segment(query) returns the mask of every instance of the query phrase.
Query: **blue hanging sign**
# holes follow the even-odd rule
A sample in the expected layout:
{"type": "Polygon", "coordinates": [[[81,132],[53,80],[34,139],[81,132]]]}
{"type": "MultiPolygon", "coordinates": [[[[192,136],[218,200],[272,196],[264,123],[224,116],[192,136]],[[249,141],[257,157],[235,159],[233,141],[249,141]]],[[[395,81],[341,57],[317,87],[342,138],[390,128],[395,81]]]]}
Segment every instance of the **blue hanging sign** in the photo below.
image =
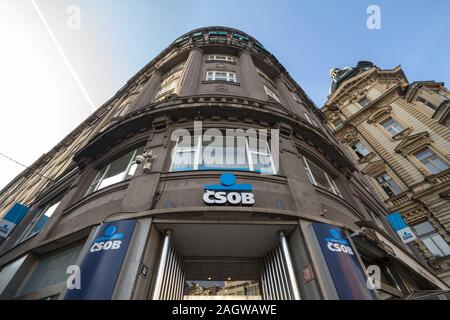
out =
{"type": "Polygon", "coordinates": [[[337,292],[340,299],[345,300],[370,300],[374,299],[374,295],[369,289],[367,285],[367,278],[365,273],[361,266],[354,250],[343,230],[336,226],[324,223],[313,223],[313,228],[317,237],[321,250],[323,254],[337,292]]]}
{"type": "Polygon", "coordinates": [[[68,289],[64,299],[67,300],[110,300],[112,296],[130,241],[136,224],[136,220],[123,220],[103,224],[98,227],[88,251],[85,255],[80,267],[81,289],[68,289]]]}
{"type": "Polygon", "coordinates": [[[7,238],[12,231],[21,221],[29,210],[29,207],[26,206],[16,202],[6,214],[0,222],[0,234],[3,238],[7,238]]]}

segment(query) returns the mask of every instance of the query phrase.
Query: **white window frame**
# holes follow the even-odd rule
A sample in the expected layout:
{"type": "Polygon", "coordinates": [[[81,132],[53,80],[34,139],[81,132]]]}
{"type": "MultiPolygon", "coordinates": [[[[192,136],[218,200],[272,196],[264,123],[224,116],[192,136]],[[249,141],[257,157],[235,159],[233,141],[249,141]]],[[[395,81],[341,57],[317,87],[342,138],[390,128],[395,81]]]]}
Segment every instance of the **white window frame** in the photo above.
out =
{"type": "Polygon", "coordinates": [[[231,62],[235,62],[235,58],[233,56],[227,55],[218,54],[208,55],[208,61],[222,61],[231,62]]]}
{"type": "MultiPolygon", "coordinates": [[[[305,167],[306,172],[309,179],[312,184],[318,187],[322,188],[317,182],[308,163],[308,161],[309,161],[313,162],[307,158],[303,156],[302,156],[305,167]]],[[[341,197],[343,197],[342,196],[333,179],[322,169],[316,165],[324,174],[326,177],[331,187],[333,193],[341,197]]]]}
{"type": "Polygon", "coordinates": [[[413,155],[418,162],[429,172],[432,174],[437,174],[444,171],[448,169],[449,167],[448,163],[440,156],[430,148],[426,147],[428,148],[421,149],[420,151],[414,153],[413,155]],[[429,159],[434,157],[437,158],[448,167],[444,169],[436,172],[432,172],[428,166],[422,160],[428,160],[427,162],[433,166],[434,168],[439,169],[439,168],[435,163],[433,159],[429,159]],[[424,152],[428,150],[431,154],[432,155],[430,157],[419,159],[417,155],[424,152]]]}
{"type": "MultiPolygon", "coordinates": [[[[86,193],[86,196],[102,189],[108,187],[108,186],[99,189],[99,187],[102,182],[112,163],[116,160],[120,159],[120,157],[117,158],[110,162],[105,166],[100,168],[96,176],[92,181],[86,193]],[[94,190],[90,190],[92,186],[95,182],[97,185],[94,190]],[[100,172],[106,167],[106,168],[99,179],[100,172]]],[[[137,156],[137,151],[144,147],[140,147],[136,149],[135,149],[126,168],[126,169],[123,173],[120,181],[116,182],[117,183],[124,181],[127,177],[132,166],[135,162],[136,154],[137,156]]],[[[121,156],[124,156],[129,153],[126,153],[121,156]]]]}
{"type": "Polygon", "coordinates": [[[307,121],[312,125],[317,127],[317,126],[316,122],[312,119],[311,118],[306,112],[304,114],[307,121]]]}
{"type": "Polygon", "coordinates": [[[280,103],[280,100],[277,94],[265,85],[264,84],[264,88],[267,95],[275,100],[280,103]]]}
{"type": "MultiPolygon", "coordinates": [[[[194,162],[192,165],[192,169],[186,169],[186,171],[190,171],[199,170],[200,160],[200,156],[202,149],[203,135],[196,137],[197,141],[194,142],[195,146],[190,147],[183,147],[182,152],[178,147],[181,137],[178,137],[172,153],[171,159],[170,172],[174,171],[175,162],[175,158],[178,153],[189,151],[194,151],[194,162]]],[[[248,171],[254,172],[254,165],[252,157],[253,154],[267,156],[269,156],[272,170],[272,174],[277,174],[273,159],[271,154],[269,145],[267,142],[267,152],[265,152],[250,150],[249,143],[248,144],[249,137],[246,137],[245,142],[246,154],[248,167],[248,171]]],[[[229,170],[233,171],[233,168],[225,168],[219,168],[216,170],[229,170]]]]}
{"type": "Polygon", "coordinates": [[[361,140],[358,140],[353,143],[352,142],[351,146],[350,146],[354,154],[360,159],[361,159],[367,156],[370,152],[370,151],[366,146],[361,140]],[[356,151],[359,151],[359,149],[355,149],[352,147],[358,144],[360,144],[367,152],[367,154],[363,155],[361,152],[361,157],[359,157],[356,151]]]}
{"type": "MultiPolygon", "coordinates": [[[[392,176],[392,175],[387,172],[385,172],[375,177],[375,179],[377,183],[382,190],[389,198],[394,197],[402,193],[403,191],[399,184],[397,182],[392,176]],[[388,182],[387,185],[391,190],[393,193],[393,195],[392,196],[387,193],[383,187],[382,182],[381,184],[378,178],[384,176],[387,175],[390,179],[390,181],[393,181],[398,188],[399,190],[398,194],[397,192],[396,194],[388,182]]],[[[386,183],[386,179],[384,179],[385,181],[386,183]]]]}
{"type": "Polygon", "coordinates": [[[433,238],[434,234],[435,235],[439,236],[448,247],[450,247],[449,243],[444,239],[429,221],[424,221],[412,226],[417,236],[423,243],[426,247],[429,252],[435,257],[445,257],[450,255],[446,254],[445,254],[444,250],[433,238]],[[419,234],[416,229],[416,225],[417,226],[424,223],[428,223],[431,227],[434,230],[419,235],[419,234]],[[433,244],[440,252],[443,255],[435,255],[429,247],[428,244],[425,243],[424,239],[429,239],[433,244]]]}
{"type": "Polygon", "coordinates": [[[223,81],[236,83],[237,82],[236,77],[236,73],[231,71],[215,70],[208,70],[206,73],[206,81],[223,81]],[[223,73],[226,75],[226,79],[223,78],[217,79],[217,74],[219,73],[223,73]]]}
{"type": "Polygon", "coordinates": [[[402,124],[392,117],[388,117],[380,123],[383,128],[392,136],[394,136],[404,131],[405,129],[402,124]],[[390,121],[392,121],[395,123],[388,126],[386,128],[385,124],[390,121]],[[397,124],[401,129],[402,130],[398,131],[398,128],[394,125],[397,124]],[[394,130],[396,132],[394,133],[393,133],[389,130],[390,128],[394,130]]]}

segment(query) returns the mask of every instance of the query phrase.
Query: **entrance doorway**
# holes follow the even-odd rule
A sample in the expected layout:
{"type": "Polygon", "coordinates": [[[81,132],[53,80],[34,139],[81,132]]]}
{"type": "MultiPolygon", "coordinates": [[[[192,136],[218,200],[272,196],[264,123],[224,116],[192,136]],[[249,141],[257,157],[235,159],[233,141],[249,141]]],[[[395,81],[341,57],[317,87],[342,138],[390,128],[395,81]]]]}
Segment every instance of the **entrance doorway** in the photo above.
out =
{"type": "Polygon", "coordinates": [[[164,236],[159,264],[153,292],[152,299],[184,299],[188,300],[213,299],[230,300],[234,299],[247,300],[276,299],[299,299],[299,293],[298,284],[295,276],[285,235],[297,225],[295,224],[225,224],[201,223],[169,224],[158,224],[158,228],[164,236]]]}

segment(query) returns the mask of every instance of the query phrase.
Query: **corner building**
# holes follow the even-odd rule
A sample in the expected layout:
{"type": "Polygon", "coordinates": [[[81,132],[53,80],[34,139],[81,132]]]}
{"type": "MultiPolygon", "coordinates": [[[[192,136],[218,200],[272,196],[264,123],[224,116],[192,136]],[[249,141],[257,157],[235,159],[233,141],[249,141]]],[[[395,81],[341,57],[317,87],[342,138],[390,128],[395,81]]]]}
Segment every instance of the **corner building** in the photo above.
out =
{"type": "Polygon", "coordinates": [[[274,56],[257,40],[241,31],[224,27],[211,27],[194,30],[180,37],[132,78],[118,93],[51,151],[10,183],[1,193],[3,219],[9,218],[14,224],[0,244],[0,294],[3,299],[362,299],[408,298],[416,291],[449,289],[425,264],[416,258],[400,241],[386,221],[383,203],[374,195],[367,182],[324,124],[322,114],[274,56]],[[244,137],[244,143],[225,148],[218,139],[214,150],[243,155],[240,163],[211,163],[200,160],[212,132],[225,134],[227,129],[267,129],[268,137],[258,141],[258,149],[253,148],[249,137],[244,137]],[[368,290],[365,269],[378,265],[379,286],[374,290],[368,290]],[[190,139],[172,139],[178,128],[193,134],[190,139]],[[279,154],[270,149],[278,143],[279,154]]]}

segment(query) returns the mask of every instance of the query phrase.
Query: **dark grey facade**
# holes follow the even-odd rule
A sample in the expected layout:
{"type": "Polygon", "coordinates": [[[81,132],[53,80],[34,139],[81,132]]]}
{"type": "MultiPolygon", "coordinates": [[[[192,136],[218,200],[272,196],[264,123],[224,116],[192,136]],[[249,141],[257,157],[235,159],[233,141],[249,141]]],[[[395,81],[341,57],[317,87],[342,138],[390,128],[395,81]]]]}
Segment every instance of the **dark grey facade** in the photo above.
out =
{"type": "MultiPolygon", "coordinates": [[[[66,171],[42,190],[37,198],[28,204],[30,211],[8,237],[0,243],[0,294],[3,299],[62,299],[67,296],[67,266],[81,264],[91,252],[97,226],[133,219],[136,224],[118,274],[114,281],[110,299],[178,299],[211,295],[273,299],[343,299],[339,282],[354,281],[332,265],[321,245],[313,224],[328,224],[341,231],[345,243],[353,249],[357,268],[364,270],[373,264],[380,268],[381,285],[364,298],[405,298],[414,292],[424,290],[446,290],[446,286],[401,243],[386,221],[384,205],[373,193],[364,178],[323,123],[323,117],[312,102],[279,62],[254,38],[238,30],[222,27],[211,27],[192,31],[180,37],[132,78],[121,90],[95,132],[86,139],[76,153],[68,155],[73,161],[66,171]],[[210,167],[197,163],[178,165],[177,142],[170,139],[176,129],[194,130],[194,122],[202,122],[202,132],[213,128],[225,133],[226,129],[274,129],[279,133],[279,168],[269,174],[261,174],[252,158],[252,150],[246,147],[247,161],[244,169],[233,166],[210,167]],[[209,204],[204,201],[205,185],[217,185],[223,173],[232,173],[240,184],[250,184],[255,201],[253,205],[225,204],[209,204]],[[245,289],[237,295],[239,285],[245,289]]],[[[182,152],[196,154],[196,139],[191,148],[182,152]]]]}

